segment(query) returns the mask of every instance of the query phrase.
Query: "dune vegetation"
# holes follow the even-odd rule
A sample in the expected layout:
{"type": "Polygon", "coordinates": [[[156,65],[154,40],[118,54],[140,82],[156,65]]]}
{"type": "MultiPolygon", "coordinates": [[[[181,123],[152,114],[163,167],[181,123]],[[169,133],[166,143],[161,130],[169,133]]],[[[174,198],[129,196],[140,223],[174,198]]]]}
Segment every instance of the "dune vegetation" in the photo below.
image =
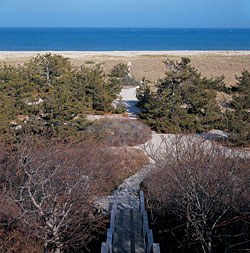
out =
{"type": "Polygon", "coordinates": [[[107,217],[95,200],[112,193],[125,179],[134,174],[153,159],[154,163],[142,183],[142,187],[146,193],[146,202],[153,230],[163,250],[167,248],[172,252],[231,252],[247,248],[249,233],[249,158],[238,155],[237,151],[228,153],[229,149],[212,142],[208,145],[205,139],[194,141],[194,134],[205,134],[215,130],[223,132],[223,136],[219,141],[229,146],[249,148],[250,141],[250,119],[249,115],[250,87],[250,72],[244,69],[236,78],[235,85],[227,86],[223,77],[207,78],[200,74],[197,69],[190,65],[190,59],[184,58],[178,61],[168,60],[164,61],[166,69],[165,77],[154,83],[147,81],[144,77],[140,80],[131,75],[126,64],[120,63],[113,66],[108,73],[103,70],[103,65],[85,61],[85,64],[76,66],[72,64],[70,59],[59,55],[46,54],[39,55],[20,65],[0,64],[0,252],[99,252],[108,221],[107,217]],[[139,111],[138,120],[119,116],[115,119],[107,118],[88,122],[86,115],[97,114],[102,116],[125,113],[126,107],[121,103],[116,107],[113,102],[119,97],[122,88],[139,86],[137,93],[139,111]],[[170,134],[175,139],[170,143],[165,138],[166,145],[159,160],[156,153],[149,158],[143,150],[143,145],[152,138],[152,128],[155,136],[162,137],[158,133],[170,134]],[[222,94],[229,97],[223,104],[218,102],[218,97],[222,94]]]}
{"type": "Polygon", "coordinates": [[[167,70],[165,79],[159,80],[154,90],[145,82],[142,83],[137,91],[138,105],[142,111],[139,114],[139,118],[157,132],[166,133],[181,133],[185,132],[194,133],[203,133],[215,129],[219,129],[228,133],[228,145],[248,147],[250,142],[250,117],[249,113],[250,107],[250,73],[246,70],[242,71],[242,75],[237,78],[237,84],[232,87],[227,87],[223,80],[223,76],[215,78],[207,78],[202,76],[195,68],[190,65],[190,59],[186,58],[182,58],[182,60],[175,62],[170,60],[165,62],[167,70]],[[232,95],[232,99],[228,104],[229,110],[222,110],[217,102],[216,97],[218,92],[232,95]]]}

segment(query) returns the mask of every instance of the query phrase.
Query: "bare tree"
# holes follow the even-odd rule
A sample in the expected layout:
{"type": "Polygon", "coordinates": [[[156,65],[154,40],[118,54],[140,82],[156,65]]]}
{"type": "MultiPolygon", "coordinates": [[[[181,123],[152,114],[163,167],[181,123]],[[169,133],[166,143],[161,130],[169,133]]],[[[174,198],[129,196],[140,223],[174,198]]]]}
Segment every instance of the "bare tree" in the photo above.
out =
{"type": "Polygon", "coordinates": [[[96,170],[92,159],[96,158],[95,153],[95,145],[86,145],[76,149],[66,149],[57,145],[49,147],[45,147],[41,145],[36,145],[27,140],[21,144],[17,153],[17,163],[10,167],[8,171],[8,177],[6,185],[6,199],[18,208],[17,219],[21,220],[32,233],[44,243],[44,250],[51,252],[60,252],[64,249],[81,247],[89,241],[93,235],[93,232],[102,227],[103,223],[103,217],[97,214],[94,209],[93,199],[102,189],[102,184],[105,178],[101,170],[96,170]]]}
{"type": "MultiPolygon", "coordinates": [[[[168,236],[174,239],[182,250],[192,248],[194,252],[200,252],[200,250],[207,253],[213,252],[218,247],[222,247],[223,251],[229,252],[236,249],[249,249],[249,236],[250,232],[249,219],[250,215],[249,210],[250,181],[249,176],[249,159],[239,155],[239,152],[234,152],[210,142],[195,138],[192,136],[183,135],[185,136],[166,137],[162,139],[161,150],[161,155],[155,156],[156,165],[156,169],[144,182],[148,196],[148,205],[152,210],[153,219],[161,219],[161,228],[167,231],[168,236]]],[[[152,150],[155,155],[155,149],[147,146],[147,150],[152,150]]]]}
{"type": "Polygon", "coordinates": [[[78,251],[76,252],[87,251],[89,243],[94,240],[97,235],[103,232],[106,219],[100,212],[99,208],[95,202],[101,195],[110,194],[119,185],[122,180],[138,170],[148,161],[143,152],[134,149],[111,147],[104,143],[98,143],[91,139],[83,141],[77,144],[62,144],[38,141],[29,137],[24,139],[15,152],[0,153],[0,186],[1,190],[0,211],[0,233],[7,235],[0,242],[0,251],[3,252],[10,247],[11,242],[16,241],[14,248],[18,251],[25,252],[26,249],[20,249],[22,242],[29,242],[30,252],[40,252],[40,247],[46,252],[78,251]]]}

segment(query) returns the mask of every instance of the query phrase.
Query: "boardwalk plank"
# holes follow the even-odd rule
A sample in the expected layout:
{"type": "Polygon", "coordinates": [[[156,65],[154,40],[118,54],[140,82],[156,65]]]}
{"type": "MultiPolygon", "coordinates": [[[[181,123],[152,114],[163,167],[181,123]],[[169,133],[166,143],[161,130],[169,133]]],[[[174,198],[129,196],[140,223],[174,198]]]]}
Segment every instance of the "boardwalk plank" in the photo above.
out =
{"type": "Polygon", "coordinates": [[[135,211],[134,212],[134,219],[135,221],[134,226],[135,244],[135,253],[144,253],[144,244],[142,228],[142,224],[141,215],[139,209],[135,211]]]}
{"type": "Polygon", "coordinates": [[[146,210],[145,210],[143,194],[140,193],[142,200],[140,204],[140,209],[136,208],[132,209],[126,208],[123,205],[119,204],[113,206],[114,208],[111,213],[111,221],[110,228],[108,231],[107,242],[102,244],[102,252],[105,253],[107,252],[107,245],[113,245],[109,248],[115,253],[145,253],[145,249],[147,248],[147,253],[151,252],[151,248],[154,253],[160,253],[159,244],[154,244],[153,239],[152,230],[148,230],[148,219],[146,210]],[[112,244],[109,242],[112,238],[112,244]],[[144,243],[146,238],[147,244],[144,243]]]}

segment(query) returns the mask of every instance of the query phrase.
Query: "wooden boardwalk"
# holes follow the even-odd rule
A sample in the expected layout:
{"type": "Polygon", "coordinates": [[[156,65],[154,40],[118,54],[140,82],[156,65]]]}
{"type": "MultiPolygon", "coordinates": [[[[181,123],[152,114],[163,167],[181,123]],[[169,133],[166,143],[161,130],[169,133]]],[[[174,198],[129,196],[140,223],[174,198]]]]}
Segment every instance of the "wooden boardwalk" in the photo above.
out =
{"type": "Polygon", "coordinates": [[[102,244],[101,253],[112,253],[110,252],[119,253],[160,253],[160,249],[158,244],[153,243],[153,239],[152,230],[149,230],[148,225],[148,220],[147,213],[145,209],[143,192],[140,192],[140,201],[139,208],[124,208],[120,203],[114,203],[112,206],[110,223],[110,227],[107,232],[107,241],[102,244]]]}

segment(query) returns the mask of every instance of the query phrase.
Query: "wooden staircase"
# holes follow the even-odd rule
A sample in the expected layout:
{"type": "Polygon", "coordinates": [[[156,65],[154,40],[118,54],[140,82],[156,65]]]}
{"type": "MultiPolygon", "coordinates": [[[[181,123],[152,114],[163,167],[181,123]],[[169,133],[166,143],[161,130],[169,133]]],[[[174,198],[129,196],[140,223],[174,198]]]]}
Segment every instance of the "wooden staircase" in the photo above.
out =
{"type": "MultiPolygon", "coordinates": [[[[153,239],[152,230],[149,230],[148,225],[148,220],[147,213],[145,209],[143,192],[141,190],[140,195],[140,201],[139,208],[124,208],[122,204],[118,203],[113,203],[111,212],[110,227],[107,232],[107,238],[106,242],[102,243],[101,253],[152,253],[160,253],[160,249],[158,244],[153,243],[153,239]]],[[[115,191],[115,196],[117,193],[115,191]]]]}

